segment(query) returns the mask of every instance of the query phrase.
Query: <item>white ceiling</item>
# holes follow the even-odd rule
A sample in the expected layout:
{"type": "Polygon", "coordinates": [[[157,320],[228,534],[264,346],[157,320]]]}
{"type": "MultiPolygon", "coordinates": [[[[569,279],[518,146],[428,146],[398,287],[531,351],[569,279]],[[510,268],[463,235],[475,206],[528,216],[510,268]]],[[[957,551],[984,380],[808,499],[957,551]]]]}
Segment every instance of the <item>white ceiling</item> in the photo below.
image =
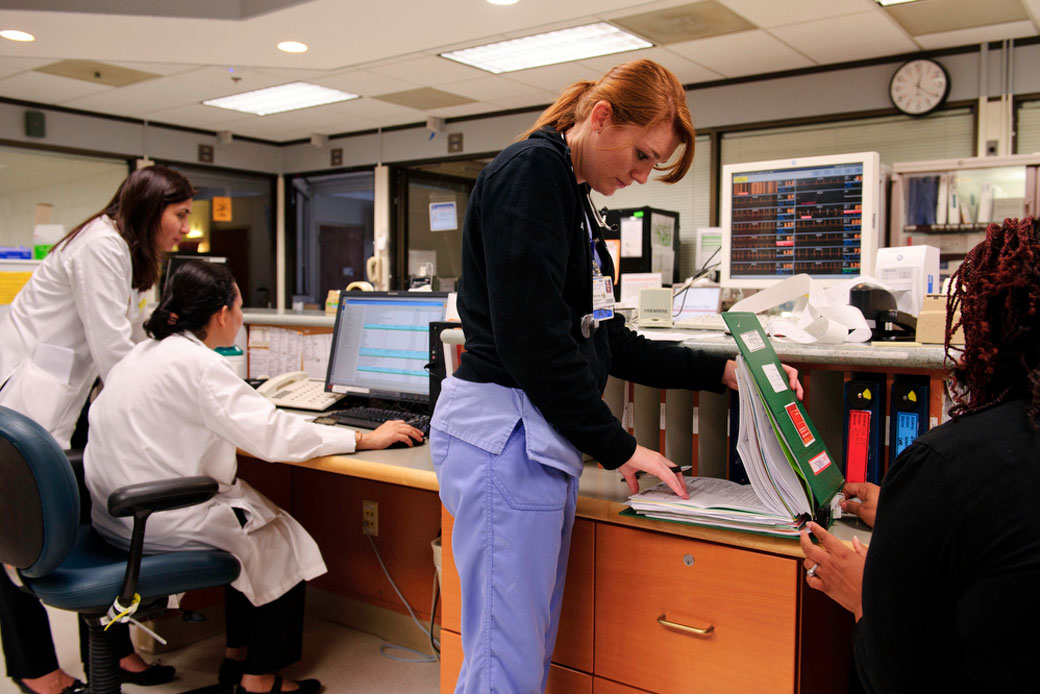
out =
{"type": "MultiPolygon", "coordinates": [[[[914,36],[872,0],[715,0],[755,25],[754,29],[606,57],[495,76],[439,57],[438,52],[597,21],[608,21],[688,4],[688,0],[521,0],[513,6],[494,6],[482,0],[239,0],[238,6],[281,7],[245,18],[209,18],[141,15],[157,6],[156,0],[48,0],[0,0],[0,28],[16,28],[36,35],[35,43],[0,42],[0,97],[248,136],[278,142],[309,137],[313,133],[333,134],[422,122],[430,115],[446,118],[548,104],[562,87],[579,79],[595,79],[612,65],[643,55],[667,66],[686,84],[1038,35],[1040,0],[1007,0],[1022,14],[1020,19],[989,24],[914,36]],[[201,100],[302,80],[361,94],[361,99],[264,117],[253,116],[202,105],[201,100]],[[36,68],[64,59],[89,59],[158,74],[157,78],[123,87],[115,87],[37,72],[36,68]],[[424,111],[384,102],[374,97],[428,86],[472,99],[475,103],[424,111]],[[282,40],[304,41],[311,50],[302,54],[285,54],[275,47],[282,40]],[[29,6],[59,8],[54,11],[9,8],[29,6]],[[66,11],[89,5],[92,12],[66,11]]],[[[920,0],[921,11],[944,13],[965,0],[920,0]]],[[[180,3],[178,15],[193,5],[180,3]]]]}

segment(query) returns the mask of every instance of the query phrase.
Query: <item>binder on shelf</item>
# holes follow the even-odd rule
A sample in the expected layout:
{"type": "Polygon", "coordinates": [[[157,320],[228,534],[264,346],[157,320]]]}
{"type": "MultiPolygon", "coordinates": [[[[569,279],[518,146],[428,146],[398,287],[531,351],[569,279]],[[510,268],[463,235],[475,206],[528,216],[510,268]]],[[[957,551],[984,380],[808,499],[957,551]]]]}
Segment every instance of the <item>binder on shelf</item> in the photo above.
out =
{"type": "Polygon", "coordinates": [[[880,483],[883,453],[885,378],[884,374],[854,374],[852,379],[845,383],[844,396],[844,430],[843,445],[845,452],[845,477],[848,482],[865,482],[880,483]]]}
{"type": "Polygon", "coordinates": [[[929,381],[927,376],[896,375],[890,393],[889,440],[889,456],[888,467],[890,468],[902,451],[928,429],[929,421],[929,381]]]}

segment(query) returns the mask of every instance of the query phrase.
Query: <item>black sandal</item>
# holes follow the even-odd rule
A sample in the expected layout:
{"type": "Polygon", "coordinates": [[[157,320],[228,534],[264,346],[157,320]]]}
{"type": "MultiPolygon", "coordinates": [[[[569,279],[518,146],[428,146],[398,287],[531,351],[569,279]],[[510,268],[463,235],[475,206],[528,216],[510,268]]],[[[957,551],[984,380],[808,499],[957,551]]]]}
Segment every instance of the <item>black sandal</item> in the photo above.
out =
{"type": "MultiPolygon", "coordinates": [[[[267,694],[319,694],[323,688],[319,680],[315,679],[305,679],[297,681],[298,689],[290,690],[282,690],[281,686],[283,679],[281,675],[275,673],[275,679],[271,688],[267,694]]],[[[235,688],[235,694],[258,694],[245,689],[240,683],[235,688]]]]}

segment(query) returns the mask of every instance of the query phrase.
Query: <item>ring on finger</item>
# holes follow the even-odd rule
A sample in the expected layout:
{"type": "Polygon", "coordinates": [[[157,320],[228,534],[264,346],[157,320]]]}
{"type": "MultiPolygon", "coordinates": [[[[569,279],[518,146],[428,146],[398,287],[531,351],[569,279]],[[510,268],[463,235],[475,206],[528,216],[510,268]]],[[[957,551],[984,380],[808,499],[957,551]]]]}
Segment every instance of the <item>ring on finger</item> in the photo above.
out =
{"type": "Polygon", "coordinates": [[[814,576],[820,565],[819,563],[815,563],[814,565],[806,570],[806,578],[810,578],[814,576]]]}

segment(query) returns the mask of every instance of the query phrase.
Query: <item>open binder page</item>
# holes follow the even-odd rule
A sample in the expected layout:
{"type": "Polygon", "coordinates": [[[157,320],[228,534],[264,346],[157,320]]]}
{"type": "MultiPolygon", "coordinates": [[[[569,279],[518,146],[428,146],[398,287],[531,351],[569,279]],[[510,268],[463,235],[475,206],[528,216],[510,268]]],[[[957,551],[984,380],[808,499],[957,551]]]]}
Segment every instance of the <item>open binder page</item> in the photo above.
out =
{"type": "Polygon", "coordinates": [[[789,518],[809,513],[811,509],[803,485],[794,469],[792,456],[783,444],[771,415],[764,405],[763,401],[742,357],[737,358],[737,375],[740,397],[741,421],[740,433],[737,446],[751,485],[758,496],[774,513],[785,513],[789,518]]]}

